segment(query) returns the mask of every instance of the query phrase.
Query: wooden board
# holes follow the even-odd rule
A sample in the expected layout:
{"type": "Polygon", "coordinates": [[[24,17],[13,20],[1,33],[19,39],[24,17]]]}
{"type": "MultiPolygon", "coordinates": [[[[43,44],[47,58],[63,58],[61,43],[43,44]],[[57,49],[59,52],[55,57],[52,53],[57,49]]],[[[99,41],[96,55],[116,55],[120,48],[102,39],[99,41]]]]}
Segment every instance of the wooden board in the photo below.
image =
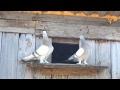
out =
{"type": "Polygon", "coordinates": [[[21,28],[9,27],[0,27],[0,32],[4,32],[13,33],[29,33],[34,34],[35,33],[35,29],[31,28],[26,29],[28,28],[21,28]]]}
{"type": "Polygon", "coordinates": [[[95,47],[96,53],[96,65],[104,65],[110,67],[108,69],[104,70],[102,70],[98,71],[98,73],[96,77],[96,78],[103,79],[111,79],[111,64],[110,51],[110,41],[98,40],[100,41],[96,41],[96,49],[95,47]]]}
{"type": "Polygon", "coordinates": [[[52,42],[59,43],[74,44],[79,44],[79,39],[71,38],[58,37],[54,37],[56,38],[52,37],[52,42]]]}
{"type": "MultiPolygon", "coordinates": [[[[16,20],[14,19],[19,20],[17,19],[22,20],[33,20],[33,18],[31,17],[36,16],[40,16],[34,13],[24,13],[16,11],[0,11],[0,19],[12,19],[16,20]]],[[[81,12],[85,13],[86,15],[90,15],[94,13],[97,13],[101,16],[105,16],[103,15],[109,14],[119,16],[120,15],[120,11],[72,11],[70,12],[74,14],[73,15],[77,14],[81,12]]],[[[42,12],[48,12],[46,11],[39,11],[42,12]]],[[[31,12],[32,12],[32,11],[28,11],[31,12]]],[[[27,11],[26,10],[26,12],[27,12],[27,11]]],[[[35,11],[33,11],[33,12],[34,12],[35,11]]],[[[63,11],[62,10],[62,12],[63,12],[63,11]]]]}
{"type": "Polygon", "coordinates": [[[68,75],[52,75],[51,79],[68,79],[68,75]]]}
{"type": "Polygon", "coordinates": [[[27,21],[13,20],[0,20],[0,32],[7,32],[20,33],[28,33],[35,34],[35,28],[34,30],[35,26],[35,23],[32,21],[27,21]]]}
{"type": "Polygon", "coordinates": [[[53,75],[57,76],[60,75],[67,76],[65,75],[69,76],[67,75],[71,76],[78,75],[78,76],[85,75],[96,75],[96,70],[92,69],[85,69],[71,68],[51,68],[53,69],[49,68],[41,68],[41,74],[44,75],[50,75],[55,76],[53,75]]]}
{"type": "MultiPolygon", "coordinates": [[[[34,51],[35,51],[35,36],[30,34],[20,34],[19,40],[19,44],[18,57],[18,61],[19,61],[23,58],[23,57],[28,55],[34,51]]],[[[32,79],[33,78],[32,75],[32,69],[27,67],[26,68],[26,64],[19,62],[18,62],[17,71],[17,78],[20,79],[25,79],[23,78],[28,79],[32,79]]]]}
{"type": "Polygon", "coordinates": [[[1,77],[0,78],[5,79],[11,79],[16,78],[17,74],[16,76],[17,66],[17,58],[18,44],[18,39],[19,35],[15,33],[10,34],[12,33],[3,33],[2,39],[2,43],[1,48],[2,46],[1,51],[1,77]]]}
{"type": "Polygon", "coordinates": [[[79,38],[79,35],[82,34],[86,37],[84,38],[98,40],[98,39],[113,40],[120,40],[120,27],[115,27],[101,26],[89,25],[73,24],[58,23],[48,22],[42,22],[41,24],[37,24],[36,27],[36,36],[40,36],[42,35],[42,31],[45,30],[47,31],[48,35],[48,36],[52,37],[56,37],[71,38],[79,38]]]}
{"type": "Polygon", "coordinates": [[[85,69],[107,69],[108,67],[107,66],[99,65],[85,65],[73,64],[69,64],[55,63],[44,63],[44,64],[37,62],[26,62],[27,65],[32,67],[43,68],[78,68],[82,69],[80,68],[85,69]]]}
{"type": "Polygon", "coordinates": [[[22,13],[14,11],[0,11],[0,19],[14,20],[31,20],[32,22],[32,17],[35,16],[37,15],[31,13],[31,14],[26,13],[22,13]]]}
{"type": "Polygon", "coordinates": [[[0,79],[2,76],[2,67],[1,63],[2,65],[1,60],[2,62],[1,57],[1,50],[2,42],[1,44],[2,38],[2,33],[0,31],[0,79]]]}
{"type": "Polygon", "coordinates": [[[95,41],[93,40],[87,40],[88,43],[91,49],[91,53],[90,56],[87,61],[89,63],[87,64],[94,65],[95,65],[95,41]]]}
{"type": "Polygon", "coordinates": [[[107,19],[104,19],[100,18],[102,19],[96,18],[94,18],[90,17],[92,18],[86,17],[81,17],[71,16],[67,16],[53,15],[38,15],[40,16],[36,16],[31,19],[36,20],[43,22],[49,22],[62,23],[66,23],[73,24],[73,23],[75,24],[79,23],[80,24],[84,24],[89,25],[93,24],[98,25],[109,25],[109,21],[108,23],[107,19]]]}
{"type": "Polygon", "coordinates": [[[37,15],[39,16],[34,16],[33,15],[32,20],[44,22],[51,22],[58,23],[62,23],[69,24],[67,23],[71,24],[75,24],[88,25],[103,26],[114,26],[119,27],[120,20],[116,21],[118,22],[114,22],[111,24],[109,23],[107,19],[103,18],[88,17],[84,17],[70,16],[55,15],[37,15]]]}
{"type": "Polygon", "coordinates": [[[24,28],[35,28],[35,21],[31,21],[17,20],[10,20],[2,19],[4,20],[0,19],[0,27],[11,27],[24,28]]]}
{"type": "Polygon", "coordinates": [[[120,42],[111,42],[111,56],[112,62],[111,60],[112,65],[112,69],[111,67],[112,73],[112,79],[120,79],[120,68],[119,63],[120,65],[120,59],[119,61],[120,57],[120,42]]]}

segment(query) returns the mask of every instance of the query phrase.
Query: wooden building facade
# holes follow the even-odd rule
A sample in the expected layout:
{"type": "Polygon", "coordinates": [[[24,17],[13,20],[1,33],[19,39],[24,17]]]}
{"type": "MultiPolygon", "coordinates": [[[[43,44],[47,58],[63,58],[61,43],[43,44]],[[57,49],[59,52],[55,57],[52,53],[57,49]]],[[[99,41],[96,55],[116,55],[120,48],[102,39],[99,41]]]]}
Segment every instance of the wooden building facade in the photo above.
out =
{"type": "MultiPolygon", "coordinates": [[[[96,16],[91,14],[92,11],[89,11],[83,12],[89,14],[88,16],[82,13],[76,12],[61,12],[53,13],[53,14],[49,11],[41,12],[37,14],[36,13],[32,13],[7,11],[0,11],[0,79],[119,79],[120,77],[120,66],[119,68],[120,60],[119,62],[120,54],[120,22],[119,20],[120,12],[116,11],[106,12],[108,11],[97,11],[95,12],[99,14],[96,16]],[[52,66],[53,65],[40,68],[42,67],[36,66],[37,67],[32,67],[24,63],[19,62],[24,56],[28,55],[35,50],[41,45],[42,41],[42,30],[46,30],[48,34],[48,36],[52,39],[53,43],[60,46],[62,44],[71,45],[76,45],[76,48],[79,42],[79,35],[82,34],[84,35],[90,45],[92,49],[92,53],[88,61],[89,65],[97,66],[92,68],[88,67],[84,67],[80,68],[79,67],[78,65],[71,66],[67,65],[62,65],[62,66],[56,63],[52,66]],[[103,17],[107,14],[110,14],[112,18],[107,18],[103,17]],[[99,66],[106,66],[109,68],[103,68],[99,68],[99,66]],[[99,18],[102,17],[104,18],[99,18]],[[63,67],[65,68],[60,68],[63,67]]],[[[49,57],[49,62],[53,62],[52,58],[53,59],[57,52],[53,51],[55,52],[49,57]]],[[[58,51],[58,59],[59,57],[63,57],[65,56],[60,56],[58,51]]],[[[67,48],[63,45],[62,49],[67,48]]],[[[67,55],[67,53],[66,50],[64,55],[67,55]]],[[[60,48],[58,47],[56,46],[56,48],[60,48]]]]}

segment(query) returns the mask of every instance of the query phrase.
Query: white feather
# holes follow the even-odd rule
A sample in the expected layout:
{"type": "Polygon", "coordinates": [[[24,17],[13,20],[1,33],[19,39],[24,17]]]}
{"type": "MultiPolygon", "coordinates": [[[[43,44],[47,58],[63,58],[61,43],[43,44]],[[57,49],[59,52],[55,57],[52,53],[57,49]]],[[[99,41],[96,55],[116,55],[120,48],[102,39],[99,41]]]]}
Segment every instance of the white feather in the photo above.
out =
{"type": "Polygon", "coordinates": [[[31,54],[30,55],[23,58],[23,60],[29,60],[35,57],[31,54]]]}
{"type": "Polygon", "coordinates": [[[46,55],[48,53],[49,49],[49,47],[45,45],[42,45],[36,50],[39,55],[46,55]]]}
{"type": "Polygon", "coordinates": [[[76,55],[80,57],[84,52],[84,49],[83,48],[79,48],[77,52],[76,51],[76,55]]]}

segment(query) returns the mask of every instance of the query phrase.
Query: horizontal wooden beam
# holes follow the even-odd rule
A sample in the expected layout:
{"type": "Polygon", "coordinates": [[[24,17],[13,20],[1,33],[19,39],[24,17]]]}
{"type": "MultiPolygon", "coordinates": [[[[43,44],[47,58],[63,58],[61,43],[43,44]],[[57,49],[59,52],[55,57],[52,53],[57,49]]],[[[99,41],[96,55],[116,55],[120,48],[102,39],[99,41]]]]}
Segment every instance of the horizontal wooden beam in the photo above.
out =
{"type": "Polygon", "coordinates": [[[79,38],[80,34],[82,34],[86,37],[84,38],[90,39],[99,40],[97,39],[110,40],[116,40],[120,41],[120,27],[107,26],[103,26],[87,25],[82,25],[78,23],[79,24],[70,24],[62,23],[46,22],[41,22],[41,23],[36,25],[36,35],[38,36],[42,35],[42,31],[45,30],[47,31],[48,35],[48,36],[52,37],[56,37],[71,38],[79,38]]]}
{"type": "Polygon", "coordinates": [[[0,32],[5,32],[18,33],[24,33],[35,34],[35,23],[33,21],[29,21],[15,20],[0,20],[0,32]]]}
{"type": "Polygon", "coordinates": [[[92,65],[83,65],[73,64],[69,64],[55,63],[50,63],[48,64],[44,63],[46,64],[42,64],[35,62],[27,62],[27,65],[35,67],[46,68],[78,68],[91,69],[105,69],[109,68],[106,66],[92,65]]]}
{"type": "Polygon", "coordinates": [[[7,27],[3,28],[5,27],[0,27],[0,32],[4,32],[15,33],[21,33],[34,34],[35,33],[35,29],[31,28],[21,28],[11,27],[7,27]]]}
{"type": "Polygon", "coordinates": [[[22,13],[14,11],[0,11],[0,19],[2,20],[6,20],[4,19],[9,20],[21,20],[26,21],[24,20],[31,21],[32,21],[32,17],[34,16],[38,16],[37,15],[33,13],[28,13],[30,14],[26,13],[22,13]]]}
{"type": "Polygon", "coordinates": [[[35,24],[36,25],[34,21],[29,21],[15,20],[0,20],[0,27],[12,27],[25,28],[35,28],[35,24]]]}
{"type": "MultiPolygon", "coordinates": [[[[117,26],[119,27],[120,20],[116,21],[117,22],[112,22],[112,24],[109,23],[107,19],[102,18],[84,17],[74,16],[70,16],[54,15],[48,15],[44,14],[46,15],[42,14],[38,15],[34,13],[25,13],[13,11],[0,11],[0,19],[3,20],[16,20],[31,21],[39,21],[44,22],[42,21],[57,22],[70,23],[74,23],[74,24],[78,23],[80,24],[95,25],[110,26],[117,26]]],[[[119,15],[120,13],[119,11],[113,12],[111,10],[110,14],[111,14],[119,15]]],[[[103,11],[101,11],[103,12],[95,11],[98,12],[99,14],[108,13],[103,11]]],[[[84,11],[86,13],[90,13],[88,14],[94,13],[89,11],[84,11]]],[[[75,13],[78,13],[74,11],[72,11],[75,13]]]]}
{"type": "MultiPolygon", "coordinates": [[[[27,13],[27,10],[26,13],[15,11],[0,11],[0,19],[14,19],[18,20],[16,19],[23,20],[33,20],[33,17],[38,16],[40,16],[44,13],[48,11],[41,11],[40,10],[41,14],[38,14],[34,12],[35,13],[27,13]]],[[[101,16],[104,16],[108,14],[115,16],[120,16],[120,11],[70,11],[73,15],[74,16],[78,13],[82,12],[86,14],[86,15],[90,15],[94,13],[96,13],[101,16]]],[[[51,13],[51,15],[55,15],[53,14],[51,13]]],[[[62,17],[62,14],[61,15],[62,17]]]]}
{"type": "MultiPolygon", "coordinates": [[[[40,15],[38,16],[33,16],[32,20],[44,22],[49,22],[60,23],[71,24],[75,24],[88,25],[103,26],[115,26],[119,27],[120,26],[119,23],[120,25],[120,20],[119,20],[115,22],[113,22],[110,24],[107,19],[101,18],[88,17],[84,17],[72,16],[67,16],[53,15],[40,15]]],[[[37,30],[37,27],[36,28],[37,30]]]]}
{"type": "Polygon", "coordinates": [[[26,62],[27,66],[38,69],[40,69],[41,73],[41,74],[46,75],[92,75],[96,76],[98,70],[100,70],[100,71],[109,68],[107,66],[103,66],[91,65],[83,65],[73,64],[69,64],[55,63],[44,64],[40,64],[36,62],[27,62],[27,64],[26,62]]]}
{"type": "Polygon", "coordinates": [[[61,43],[74,44],[79,44],[79,39],[71,38],[54,38],[53,36],[52,41],[53,42],[57,43],[61,43]]]}

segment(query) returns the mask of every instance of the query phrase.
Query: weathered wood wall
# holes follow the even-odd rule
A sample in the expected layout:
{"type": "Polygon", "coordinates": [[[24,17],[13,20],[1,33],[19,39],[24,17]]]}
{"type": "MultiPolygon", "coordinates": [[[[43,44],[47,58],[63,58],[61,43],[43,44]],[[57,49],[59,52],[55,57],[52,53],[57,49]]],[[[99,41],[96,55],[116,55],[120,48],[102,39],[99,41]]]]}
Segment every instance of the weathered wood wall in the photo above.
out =
{"type": "MultiPolygon", "coordinates": [[[[117,27],[114,23],[113,26],[107,25],[103,23],[93,24],[97,22],[91,23],[87,23],[86,25],[86,21],[75,21],[76,19],[75,20],[70,23],[69,19],[67,19],[69,23],[68,24],[66,20],[64,23],[61,19],[61,23],[57,17],[53,23],[53,19],[47,17],[45,20],[45,16],[41,19],[38,20],[42,20],[37,24],[32,21],[31,21],[24,20],[26,21],[19,20],[4,20],[0,20],[0,78],[3,79],[10,79],[8,78],[17,79],[90,79],[88,78],[94,79],[98,78],[99,79],[105,78],[106,79],[110,78],[111,80],[112,78],[119,79],[120,77],[120,71],[119,67],[120,61],[119,62],[120,54],[120,28],[117,23],[117,27]],[[83,34],[86,38],[92,49],[92,53],[88,61],[89,64],[96,65],[104,65],[109,66],[109,68],[104,70],[98,71],[94,71],[90,70],[87,74],[83,71],[79,72],[81,73],[74,75],[64,74],[62,75],[58,73],[63,72],[68,72],[72,70],[68,69],[58,69],[60,70],[56,69],[53,70],[49,69],[31,68],[26,66],[27,65],[20,62],[19,62],[23,56],[25,56],[29,54],[40,46],[41,42],[41,33],[43,29],[47,30],[49,36],[52,38],[53,42],[68,43],[78,43],[79,33],[83,34]],[[52,72],[55,74],[44,74],[47,72],[52,72]],[[63,41],[62,37],[65,38],[63,41]],[[98,40],[100,39],[105,39],[103,40],[98,40]]],[[[78,72],[77,68],[75,71],[75,69],[71,71],[74,72],[78,72]]],[[[73,20],[73,16],[72,19],[73,20]]]]}

